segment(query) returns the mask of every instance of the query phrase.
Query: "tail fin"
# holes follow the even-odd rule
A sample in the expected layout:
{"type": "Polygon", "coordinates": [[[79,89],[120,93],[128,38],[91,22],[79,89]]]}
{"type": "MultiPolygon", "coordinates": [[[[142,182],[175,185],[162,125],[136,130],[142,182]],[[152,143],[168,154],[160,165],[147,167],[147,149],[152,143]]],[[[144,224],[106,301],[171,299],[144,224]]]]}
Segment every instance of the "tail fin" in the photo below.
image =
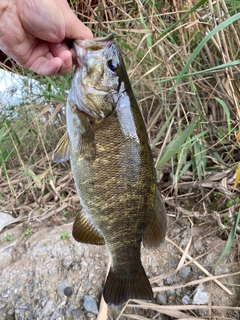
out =
{"type": "Polygon", "coordinates": [[[128,277],[113,271],[111,267],[103,290],[103,296],[107,304],[119,305],[125,302],[130,299],[138,299],[151,300],[153,297],[153,292],[151,286],[144,270],[142,264],[137,274],[128,277]]]}

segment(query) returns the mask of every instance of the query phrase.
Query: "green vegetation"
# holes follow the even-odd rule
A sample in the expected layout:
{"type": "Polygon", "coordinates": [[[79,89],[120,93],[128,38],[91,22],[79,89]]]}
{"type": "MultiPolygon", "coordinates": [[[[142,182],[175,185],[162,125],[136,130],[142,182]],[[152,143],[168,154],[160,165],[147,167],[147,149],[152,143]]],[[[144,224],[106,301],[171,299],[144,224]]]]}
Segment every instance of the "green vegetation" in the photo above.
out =
{"type": "Polygon", "coordinates": [[[32,235],[33,231],[33,229],[31,228],[26,228],[25,232],[24,233],[24,237],[29,237],[27,236],[32,235]]]}
{"type": "Polygon", "coordinates": [[[68,239],[69,237],[69,232],[67,231],[62,233],[61,234],[61,239],[64,240],[68,239]]]}
{"type": "Polygon", "coordinates": [[[14,236],[14,234],[12,233],[10,234],[8,234],[4,237],[2,239],[3,242],[7,241],[11,241],[14,236]]]}

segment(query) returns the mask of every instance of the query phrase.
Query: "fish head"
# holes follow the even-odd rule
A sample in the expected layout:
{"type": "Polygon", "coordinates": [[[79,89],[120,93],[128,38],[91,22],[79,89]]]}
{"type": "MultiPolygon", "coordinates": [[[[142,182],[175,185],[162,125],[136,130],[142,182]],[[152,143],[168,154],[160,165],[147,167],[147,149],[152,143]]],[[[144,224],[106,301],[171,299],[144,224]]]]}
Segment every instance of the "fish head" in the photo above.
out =
{"type": "Polygon", "coordinates": [[[72,102],[76,105],[78,109],[88,115],[92,118],[102,120],[112,113],[116,106],[117,101],[119,97],[119,92],[121,84],[120,78],[121,68],[124,66],[121,55],[118,48],[114,43],[112,34],[108,36],[101,38],[96,38],[92,40],[75,40],[73,46],[73,53],[77,62],[75,72],[72,83],[72,87],[69,94],[70,103],[72,102]]]}

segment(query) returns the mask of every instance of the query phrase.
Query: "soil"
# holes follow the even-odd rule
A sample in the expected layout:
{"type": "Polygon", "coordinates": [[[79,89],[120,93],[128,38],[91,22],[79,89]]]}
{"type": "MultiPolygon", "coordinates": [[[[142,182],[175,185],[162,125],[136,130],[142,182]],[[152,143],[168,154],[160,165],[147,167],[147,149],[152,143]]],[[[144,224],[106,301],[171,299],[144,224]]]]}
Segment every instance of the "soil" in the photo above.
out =
{"type": "MultiPolygon", "coordinates": [[[[0,320],[15,319],[83,319],[95,319],[106,320],[94,310],[94,302],[99,307],[103,285],[106,275],[109,256],[106,246],[83,245],[72,238],[71,231],[74,218],[58,217],[51,216],[48,220],[19,223],[6,227],[0,235],[0,274],[1,278],[0,287],[0,320]],[[90,296],[93,305],[88,308],[83,302],[90,296]],[[6,241],[6,236],[12,234],[10,241],[6,241]]],[[[240,274],[233,274],[239,271],[236,242],[218,266],[214,267],[226,243],[226,239],[221,239],[219,234],[214,235],[214,224],[205,223],[193,228],[189,218],[176,219],[170,215],[169,220],[168,236],[163,246],[156,250],[147,250],[142,247],[142,261],[154,289],[155,297],[153,302],[154,308],[150,303],[147,310],[140,308],[136,301],[134,307],[126,307],[119,319],[160,319],[165,320],[178,318],[166,311],[159,312],[157,306],[177,306],[185,315],[185,319],[215,319],[239,319],[240,310],[239,306],[240,296],[240,274]],[[224,289],[213,281],[203,281],[208,276],[200,269],[201,267],[219,278],[220,282],[225,285],[224,289]],[[193,306],[197,309],[185,310],[185,306],[193,306]],[[228,276],[220,278],[222,274],[228,276]]],[[[108,307],[108,319],[116,320],[124,306],[117,308],[108,307]]]]}

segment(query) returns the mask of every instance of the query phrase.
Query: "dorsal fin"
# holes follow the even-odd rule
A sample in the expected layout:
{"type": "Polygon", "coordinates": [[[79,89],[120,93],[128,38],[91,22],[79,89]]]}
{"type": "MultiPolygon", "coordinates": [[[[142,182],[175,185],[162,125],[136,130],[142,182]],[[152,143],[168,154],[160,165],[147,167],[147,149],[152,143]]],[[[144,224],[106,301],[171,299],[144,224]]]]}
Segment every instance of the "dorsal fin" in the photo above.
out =
{"type": "Polygon", "coordinates": [[[62,137],[58,143],[57,146],[54,151],[52,157],[53,162],[64,162],[70,159],[70,143],[68,133],[66,132],[62,137]]]}
{"type": "Polygon", "coordinates": [[[101,245],[105,244],[105,241],[103,237],[89,221],[81,211],[77,216],[73,226],[73,230],[72,233],[75,240],[84,243],[99,245],[101,245]]]}

